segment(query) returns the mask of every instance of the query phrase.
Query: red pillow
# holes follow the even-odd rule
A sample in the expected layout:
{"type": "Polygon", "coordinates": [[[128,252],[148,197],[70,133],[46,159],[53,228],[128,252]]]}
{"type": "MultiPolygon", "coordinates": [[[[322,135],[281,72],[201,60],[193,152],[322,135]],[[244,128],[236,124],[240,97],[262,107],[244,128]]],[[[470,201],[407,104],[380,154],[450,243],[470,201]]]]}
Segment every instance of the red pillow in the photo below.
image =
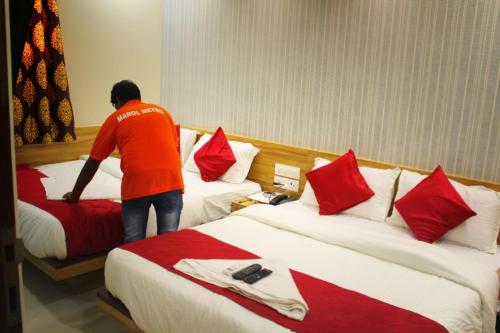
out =
{"type": "Polygon", "coordinates": [[[212,181],[216,180],[226,172],[236,161],[236,159],[225,135],[221,127],[220,126],[213,135],[194,155],[194,159],[200,171],[201,177],[204,181],[212,181]]]}
{"type": "Polygon", "coordinates": [[[369,187],[359,170],[356,160],[354,152],[350,150],[346,154],[329,164],[306,173],[306,176],[314,192],[319,205],[319,211],[320,215],[328,215],[340,212],[350,208],[362,202],[367,200],[375,194],[369,187]]]}
{"type": "Polygon", "coordinates": [[[414,235],[416,239],[426,242],[431,243],[440,238],[447,232],[465,221],[476,214],[463,200],[449,181],[442,168],[438,166],[433,173],[424,179],[405,195],[395,202],[395,206],[399,213],[407,224],[414,235]]]}

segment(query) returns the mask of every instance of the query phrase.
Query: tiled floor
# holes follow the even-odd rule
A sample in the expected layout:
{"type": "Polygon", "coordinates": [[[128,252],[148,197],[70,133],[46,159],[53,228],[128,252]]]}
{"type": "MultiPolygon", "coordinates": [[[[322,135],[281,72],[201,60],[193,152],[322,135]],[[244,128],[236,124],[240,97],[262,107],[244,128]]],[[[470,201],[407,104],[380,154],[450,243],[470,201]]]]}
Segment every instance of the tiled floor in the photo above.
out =
{"type": "Polygon", "coordinates": [[[59,332],[70,333],[76,332],[103,333],[126,333],[125,329],[103,313],[96,306],[96,295],[97,289],[78,294],[74,294],[65,286],[52,280],[43,273],[27,262],[23,262],[24,296],[25,311],[23,323],[24,333],[35,333],[48,332],[55,333],[59,332]]]}

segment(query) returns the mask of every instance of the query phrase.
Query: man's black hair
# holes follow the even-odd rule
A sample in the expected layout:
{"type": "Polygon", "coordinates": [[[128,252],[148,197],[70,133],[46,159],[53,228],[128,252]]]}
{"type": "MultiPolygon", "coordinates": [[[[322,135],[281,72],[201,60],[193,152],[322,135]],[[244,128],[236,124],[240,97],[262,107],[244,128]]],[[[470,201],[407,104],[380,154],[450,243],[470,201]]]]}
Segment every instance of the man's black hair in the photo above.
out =
{"type": "Polygon", "coordinates": [[[122,81],[115,83],[111,91],[111,103],[116,106],[119,98],[122,104],[124,104],[129,101],[134,99],[141,100],[141,96],[139,88],[136,84],[129,80],[122,80],[122,81]]]}

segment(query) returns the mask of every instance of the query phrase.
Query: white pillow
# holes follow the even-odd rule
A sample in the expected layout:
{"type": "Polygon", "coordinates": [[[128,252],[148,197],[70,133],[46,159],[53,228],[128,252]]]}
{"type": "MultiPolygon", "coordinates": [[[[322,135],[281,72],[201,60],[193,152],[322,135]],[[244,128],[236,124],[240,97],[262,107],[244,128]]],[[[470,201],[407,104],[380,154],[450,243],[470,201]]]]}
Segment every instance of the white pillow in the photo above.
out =
{"type": "MultiPolygon", "coordinates": [[[[375,194],[370,199],[342,212],[376,221],[383,222],[386,218],[391,205],[395,186],[395,182],[401,170],[397,168],[395,169],[381,169],[366,167],[358,167],[361,173],[368,185],[375,194]]],[[[317,207],[319,206],[311,185],[307,181],[302,195],[300,201],[305,204],[317,207]]],[[[316,158],[315,161],[314,169],[321,167],[330,163],[331,161],[321,158],[316,158]]]]}
{"type": "MultiPolygon", "coordinates": [[[[496,253],[497,249],[497,238],[500,226],[500,197],[498,193],[483,186],[467,186],[450,179],[451,184],[457,191],[462,198],[477,214],[458,226],[447,232],[442,238],[451,241],[490,253],[496,253]]],[[[399,179],[399,183],[396,196],[396,200],[401,198],[427,176],[414,172],[403,170],[399,179]]],[[[394,209],[392,214],[386,221],[393,225],[408,228],[398,211],[394,209]]]]}
{"type": "Polygon", "coordinates": [[[180,151],[181,163],[183,166],[185,162],[192,150],[195,144],[198,131],[188,129],[180,127],[180,151]]]}
{"type": "MultiPolygon", "coordinates": [[[[259,151],[256,147],[249,143],[234,141],[228,141],[231,148],[236,159],[236,162],[218,179],[231,183],[241,183],[246,179],[253,160],[259,151]]],[[[199,169],[196,164],[194,159],[194,155],[212,136],[208,134],[204,134],[193,148],[184,166],[184,169],[193,172],[200,173],[199,169]]]]}

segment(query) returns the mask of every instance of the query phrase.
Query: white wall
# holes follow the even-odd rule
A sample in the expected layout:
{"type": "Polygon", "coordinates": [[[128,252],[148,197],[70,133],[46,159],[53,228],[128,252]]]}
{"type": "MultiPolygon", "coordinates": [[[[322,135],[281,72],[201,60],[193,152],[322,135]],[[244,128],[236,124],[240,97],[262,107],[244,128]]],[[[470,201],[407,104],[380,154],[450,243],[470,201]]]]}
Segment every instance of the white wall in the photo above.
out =
{"type": "Polygon", "coordinates": [[[114,111],[110,103],[110,91],[114,83],[123,79],[129,79],[137,83],[141,90],[143,102],[160,103],[161,32],[163,5],[163,0],[59,0],[58,2],[71,100],[73,105],[76,127],[100,125],[110,113],[114,111]]]}

